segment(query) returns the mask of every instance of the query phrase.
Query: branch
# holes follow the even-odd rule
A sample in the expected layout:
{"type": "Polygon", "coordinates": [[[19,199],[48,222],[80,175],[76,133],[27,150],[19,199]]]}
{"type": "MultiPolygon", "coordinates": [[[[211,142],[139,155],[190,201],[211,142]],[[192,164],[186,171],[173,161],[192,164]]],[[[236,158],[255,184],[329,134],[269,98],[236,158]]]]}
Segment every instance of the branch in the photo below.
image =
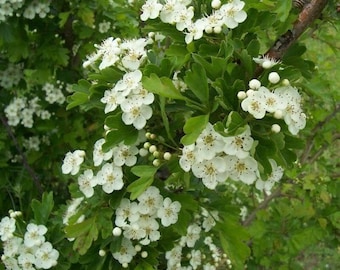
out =
{"type": "MultiPolygon", "coordinates": [[[[322,11],[325,7],[328,1],[329,0],[311,0],[311,2],[305,5],[302,10],[299,14],[298,18],[295,22],[292,29],[288,31],[279,38],[277,40],[274,44],[265,54],[266,57],[277,60],[280,60],[287,51],[298,39],[307,28],[318,18],[319,18],[322,11]]],[[[255,77],[257,77],[263,72],[263,68],[259,64],[255,71],[255,77]]]]}
{"type": "Polygon", "coordinates": [[[21,157],[23,165],[26,170],[31,177],[39,193],[41,194],[43,193],[43,189],[42,188],[41,183],[37,175],[33,169],[32,169],[28,163],[25,153],[22,150],[15,136],[7,122],[5,118],[1,115],[0,114],[0,119],[2,123],[5,128],[8,135],[12,140],[16,149],[21,157]]]}

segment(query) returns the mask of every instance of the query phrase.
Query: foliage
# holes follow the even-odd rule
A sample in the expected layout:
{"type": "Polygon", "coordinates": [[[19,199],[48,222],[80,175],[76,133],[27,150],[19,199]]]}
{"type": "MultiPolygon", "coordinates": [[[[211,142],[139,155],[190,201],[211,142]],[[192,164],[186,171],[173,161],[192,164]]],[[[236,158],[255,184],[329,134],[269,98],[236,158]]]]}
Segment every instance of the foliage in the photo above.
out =
{"type": "Polygon", "coordinates": [[[340,212],[339,159],[339,103],[337,58],[340,41],[337,34],[339,23],[333,0],[308,31],[279,59],[268,59],[264,55],[279,37],[290,30],[299,13],[290,1],[147,1],[33,1],[6,1],[11,10],[0,17],[0,77],[1,113],[0,148],[4,154],[0,157],[1,178],[0,187],[4,195],[0,199],[1,214],[0,231],[3,252],[1,269],[15,269],[16,264],[31,269],[191,269],[309,269],[338,269],[340,212]]]}

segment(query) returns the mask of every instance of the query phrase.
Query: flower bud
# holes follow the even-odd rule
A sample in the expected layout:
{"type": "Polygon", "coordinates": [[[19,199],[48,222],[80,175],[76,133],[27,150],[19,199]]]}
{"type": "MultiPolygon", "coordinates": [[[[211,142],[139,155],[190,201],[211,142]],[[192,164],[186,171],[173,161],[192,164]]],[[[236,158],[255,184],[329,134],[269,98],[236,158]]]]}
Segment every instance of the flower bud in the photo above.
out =
{"type": "Polygon", "coordinates": [[[262,66],[264,69],[268,69],[272,67],[273,65],[272,61],[268,60],[264,60],[266,61],[263,61],[262,66]]]}
{"type": "Polygon", "coordinates": [[[149,153],[147,149],[143,148],[139,149],[139,155],[142,157],[144,157],[149,153]]]}
{"type": "Polygon", "coordinates": [[[246,93],[248,97],[252,96],[253,95],[255,91],[251,89],[249,89],[246,93]]]}
{"type": "Polygon", "coordinates": [[[274,113],[274,118],[278,119],[282,119],[283,115],[283,112],[280,110],[276,110],[274,113]]]}
{"type": "Polygon", "coordinates": [[[102,257],[106,255],[106,251],[101,249],[100,249],[98,253],[100,257],[101,256],[102,257]]]}
{"type": "Polygon", "coordinates": [[[141,254],[142,259],[143,258],[146,258],[148,255],[147,251],[143,251],[141,254]]]}
{"type": "Polygon", "coordinates": [[[122,229],[119,227],[115,227],[112,232],[114,237],[115,235],[116,237],[121,235],[122,233],[122,229]]]}
{"type": "Polygon", "coordinates": [[[274,133],[278,133],[282,130],[281,129],[280,125],[277,124],[273,124],[271,128],[272,132],[274,133]]]}
{"type": "Polygon", "coordinates": [[[283,78],[282,83],[284,86],[289,86],[290,85],[290,81],[288,79],[284,79],[283,78]]]}
{"type": "Polygon", "coordinates": [[[211,26],[207,26],[205,29],[205,31],[207,34],[211,34],[213,32],[213,28],[211,26]]]}
{"type": "Polygon", "coordinates": [[[221,33],[222,29],[220,26],[217,26],[213,28],[213,32],[217,34],[221,33]]]}
{"type": "Polygon", "coordinates": [[[160,164],[161,163],[159,159],[154,159],[153,161],[153,165],[156,167],[158,167],[160,164]]]}
{"type": "Polygon", "coordinates": [[[246,92],[244,91],[239,91],[237,95],[238,99],[241,100],[245,99],[247,96],[246,92]]]}
{"type": "Polygon", "coordinates": [[[221,1],[219,0],[212,0],[211,5],[212,8],[215,9],[219,9],[221,5],[221,1]]]}
{"type": "Polygon", "coordinates": [[[149,149],[151,145],[151,143],[149,142],[145,142],[143,146],[145,149],[149,149]]]}
{"type": "Polygon", "coordinates": [[[151,145],[149,148],[149,152],[151,153],[155,153],[153,152],[157,151],[157,147],[155,145],[151,145]]]}
{"type": "Polygon", "coordinates": [[[137,244],[137,246],[136,244],[134,248],[136,252],[140,252],[142,248],[141,246],[137,244]]]}
{"type": "Polygon", "coordinates": [[[269,82],[273,84],[275,84],[279,82],[280,81],[280,77],[278,73],[276,72],[271,72],[268,77],[269,82]]]}
{"type": "Polygon", "coordinates": [[[164,160],[170,160],[172,156],[170,152],[165,152],[163,156],[164,160]]]}
{"type": "Polygon", "coordinates": [[[251,79],[253,80],[249,81],[249,85],[250,89],[255,89],[255,90],[260,88],[261,87],[261,83],[260,81],[256,79],[251,79]]]}

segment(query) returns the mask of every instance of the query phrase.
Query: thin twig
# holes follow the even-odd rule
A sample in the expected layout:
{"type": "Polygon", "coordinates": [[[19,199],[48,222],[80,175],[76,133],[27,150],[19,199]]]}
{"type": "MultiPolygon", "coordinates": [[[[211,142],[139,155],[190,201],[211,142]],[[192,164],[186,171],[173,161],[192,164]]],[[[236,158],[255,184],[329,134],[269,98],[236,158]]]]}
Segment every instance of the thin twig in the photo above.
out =
{"type": "Polygon", "coordinates": [[[13,141],[14,145],[18,152],[21,157],[23,165],[26,170],[31,177],[39,193],[42,194],[43,192],[42,186],[40,181],[36,173],[35,172],[28,163],[25,153],[22,150],[15,136],[7,122],[7,121],[3,115],[0,115],[0,119],[2,123],[5,128],[8,135],[11,139],[13,141]]]}

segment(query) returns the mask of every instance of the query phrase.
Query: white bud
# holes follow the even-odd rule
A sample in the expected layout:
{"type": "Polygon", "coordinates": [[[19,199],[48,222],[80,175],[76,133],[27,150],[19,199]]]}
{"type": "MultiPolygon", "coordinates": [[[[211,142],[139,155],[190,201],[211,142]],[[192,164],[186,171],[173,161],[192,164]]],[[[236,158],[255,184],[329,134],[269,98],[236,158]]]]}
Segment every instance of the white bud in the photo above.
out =
{"type": "Polygon", "coordinates": [[[143,251],[141,254],[142,259],[143,258],[146,258],[148,255],[147,251],[143,251]]]}
{"type": "Polygon", "coordinates": [[[249,91],[248,89],[246,93],[248,97],[249,97],[253,95],[255,91],[251,89],[249,89],[249,91]]]}
{"type": "Polygon", "coordinates": [[[160,156],[160,152],[156,150],[157,151],[155,151],[152,153],[155,158],[158,158],[160,156]]]}
{"type": "Polygon", "coordinates": [[[143,148],[139,149],[139,155],[142,157],[144,157],[149,153],[147,149],[143,148]]]}
{"type": "Polygon", "coordinates": [[[157,135],[155,134],[150,134],[150,139],[154,140],[155,139],[157,138],[157,135]]]}
{"type": "Polygon", "coordinates": [[[241,100],[245,99],[247,96],[246,92],[244,91],[239,91],[237,95],[238,99],[241,100]]]}
{"type": "Polygon", "coordinates": [[[213,28],[211,26],[207,26],[205,29],[205,31],[207,34],[211,34],[213,32],[213,28]]]}
{"type": "Polygon", "coordinates": [[[101,249],[100,249],[98,253],[100,257],[101,256],[102,257],[106,255],[106,251],[101,249]]]}
{"type": "Polygon", "coordinates": [[[280,81],[280,77],[278,73],[276,72],[271,72],[268,77],[269,82],[273,84],[275,84],[279,82],[280,81]]]}
{"type": "Polygon", "coordinates": [[[121,235],[122,233],[122,229],[119,227],[115,227],[112,232],[114,237],[115,235],[116,237],[121,235]]]}
{"type": "Polygon", "coordinates": [[[155,33],[153,32],[149,32],[148,35],[149,38],[153,38],[155,35],[155,33]]]}
{"type": "Polygon", "coordinates": [[[153,165],[156,167],[158,167],[160,164],[161,163],[159,159],[154,159],[153,161],[153,165]]]}
{"type": "Polygon", "coordinates": [[[153,152],[157,151],[157,147],[155,145],[151,145],[149,148],[149,152],[151,153],[155,153],[153,152]]]}
{"type": "Polygon", "coordinates": [[[146,132],[145,135],[146,138],[149,139],[150,139],[151,133],[150,132],[146,132]]]}
{"type": "Polygon", "coordinates": [[[248,83],[250,89],[255,89],[255,90],[260,88],[261,87],[261,83],[260,81],[256,79],[251,79],[253,80],[249,81],[249,85],[248,83]]]}
{"type": "Polygon", "coordinates": [[[272,67],[273,65],[272,61],[268,60],[266,60],[262,63],[262,67],[265,69],[268,69],[272,67]]]}
{"type": "Polygon", "coordinates": [[[140,252],[142,248],[140,245],[137,245],[134,247],[136,252],[140,252]]]}
{"type": "Polygon", "coordinates": [[[221,5],[221,1],[219,0],[212,0],[211,5],[211,7],[215,9],[219,9],[221,5]]]}
{"type": "Polygon", "coordinates": [[[284,79],[283,78],[282,83],[284,86],[289,86],[290,85],[290,81],[288,79],[284,79]]]}
{"type": "Polygon", "coordinates": [[[278,133],[282,130],[281,129],[280,125],[276,124],[273,124],[271,128],[272,132],[277,133],[278,133]]]}
{"type": "Polygon", "coordinates": [[[123,263],[122,266],[124,268],[128,268],[128,263],[123,263]]]}
{"type": "Polygon", "coordinates": [[[222,29],[220,26],[217,26],[213,28],[213,32],[217,34],[221,33],[222,29]]]}
{"type": "Polygon", "coordinates": [[[170,152],[165,152],[163,156],[164,160],[170,160],[172,156],[170,152]]]}
{"type": "Polygon", "coordinates": [[[283,115],[283,112],[280,110],[276,110],[274,113],[274,118],[278,119],[282,119],[283,115]]]}
{"type": "Polygon", "coordinates": [[[145,142],[143,146],[145,149],[149,149],[151,145],[151,143],[149,142],[145,142]]]}

